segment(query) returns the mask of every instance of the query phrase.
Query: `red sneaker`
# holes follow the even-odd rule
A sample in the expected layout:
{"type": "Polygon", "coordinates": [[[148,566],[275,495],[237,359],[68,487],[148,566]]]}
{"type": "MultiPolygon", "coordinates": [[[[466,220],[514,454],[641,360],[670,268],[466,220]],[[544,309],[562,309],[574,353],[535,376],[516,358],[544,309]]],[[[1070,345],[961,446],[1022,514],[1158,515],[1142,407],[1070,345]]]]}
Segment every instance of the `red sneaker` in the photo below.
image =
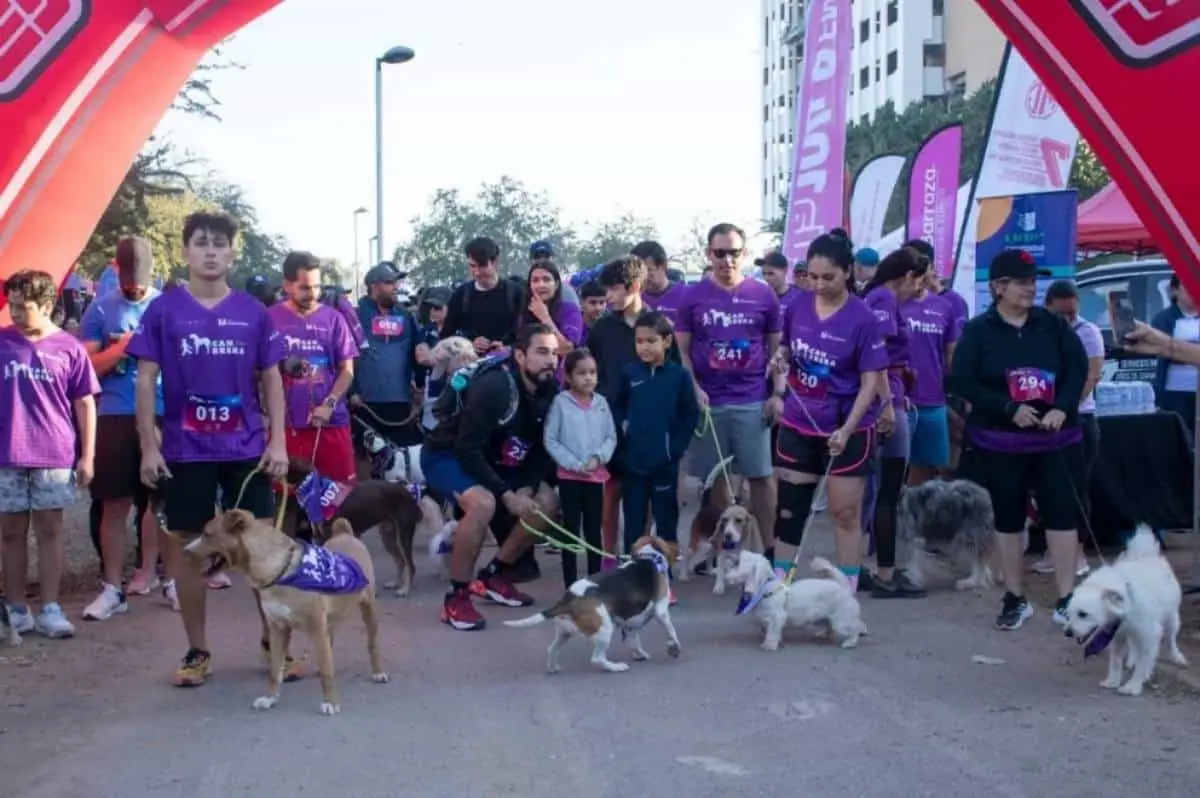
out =
{"type": "Polygon", "coordinates": [[[445,596],[441,617],[442,622],[459,631],[471,631],[484,629],[486,625],[486,620],[474,607],[470,594],[466,591],[455,590],[445,596]]]}
{"type": "Polygon", "coordinates": [[[498,575],[482,576],[471,584],[471,592],[480,597],[488,599],[497,604],[510,607],[528,607],[534,603],[534,599],[518,590],[513,584],[506,579],[498,575]]]}

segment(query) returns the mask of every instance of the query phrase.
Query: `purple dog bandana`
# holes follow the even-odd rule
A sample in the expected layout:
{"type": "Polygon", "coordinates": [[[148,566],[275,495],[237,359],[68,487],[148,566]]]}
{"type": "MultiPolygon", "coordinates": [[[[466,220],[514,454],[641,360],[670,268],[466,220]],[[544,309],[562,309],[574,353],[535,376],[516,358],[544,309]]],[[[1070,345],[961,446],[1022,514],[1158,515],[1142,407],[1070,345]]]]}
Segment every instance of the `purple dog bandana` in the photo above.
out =
{"type": "Polygon", "coordinates": [[[1093,634],[1087,643],[1084,653],[1085,658],[1097,655],[1104,651],[1112,642],[1121,623],[1118,623],[1098,630],[1093,634]]]}
{"type": "Polygon", "coordinates": [[[296,490],[296,498],[311,523],[315,525],[323,524],[332,519],[352,490],[352,486],[321,477],[317,472],[313,471],[299,485],[296,490]]]}
{"type": "Polygon", "coordinates": [[[368,586],[368,580],[359,564],[351,558],[319,546],[305,544],[304,552],[299,567],[291,574],[277,581],[275,585],[290,587],[301,590],[329,594],[347,594],[359,592],[368,586]]]}

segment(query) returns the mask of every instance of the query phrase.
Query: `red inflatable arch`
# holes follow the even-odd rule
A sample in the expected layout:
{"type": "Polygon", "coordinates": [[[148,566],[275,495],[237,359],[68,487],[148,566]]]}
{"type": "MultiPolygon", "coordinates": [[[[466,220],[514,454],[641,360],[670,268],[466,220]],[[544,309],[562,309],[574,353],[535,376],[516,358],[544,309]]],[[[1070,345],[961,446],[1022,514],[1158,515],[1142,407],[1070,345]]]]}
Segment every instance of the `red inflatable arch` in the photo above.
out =
{"type": "Polygon", "coordinates": [[[201,58],[212,47],[280,2],[276,0],[0,0],[0,279],[24,268],[38,268],[64,280],[131,162],[201,58]]]}

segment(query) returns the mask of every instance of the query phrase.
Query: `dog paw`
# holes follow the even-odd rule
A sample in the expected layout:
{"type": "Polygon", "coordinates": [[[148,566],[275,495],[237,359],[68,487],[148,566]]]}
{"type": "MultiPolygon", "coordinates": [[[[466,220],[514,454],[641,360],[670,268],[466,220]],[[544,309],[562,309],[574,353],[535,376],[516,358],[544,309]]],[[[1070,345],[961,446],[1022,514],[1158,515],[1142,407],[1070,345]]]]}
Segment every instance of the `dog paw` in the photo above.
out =
{"type": "Polygon", "coordinates": [[[1179,667],[1188,667],[1189,663],[1185,656],[1180,652],[1172,652],[1169,656],[1170,662],[1179,667]]]}
{"type": "Polygon", "coordinates": [[[1107,678],[1098,685],[1105,689],[1116,690],[1121,684],[1119,677],[1117,678],[1109,679],[1107,678]]]}
{"type": "Polygon", "coordinates": [[[279,696],[262,696],[255,699],[252,705],[253,709],[262,711],[269,710],[275,707],[279,700],[279,696]]]}
{"type": "Polygon", "coordinates": [[[842,642],[840,646],[843,649],[852,649],[857,647],[858,643],[858,639],[854,638],[850,638],[842,642]]]}
{"type": "Polygon", "coordinates": [[[726,591],[726,585],[722,582],[715,582],[713,589],[713,594],[719,596],[724,595],[726,591]]]}
{"type": "Polygon", "coordinates": [[[1140,696],[1143,691],[1143,685],[1139,683],[1129,682],[1117,688],[1117,692],[1122,695],[1131,696],[1140,696]]]}
{"type": "Polygon", "coordinates": [[[390,678],[388,674],[384,672],[381,672],[372,674],[372,682],[379,684],[384,684],[389,682],[390,678]]]}
{"type": "Polygon", "coordinates": [[[561,673],[561,668],[560,664],[556,663],[552,663],[547,665],[546,671],[548,675],[555,675],[561,673]]]}
{"type": "Polygon", "coordinates": [[[390,580],[382,583],[382,588],[386,590],[396,590],[400,587],[398,581],[394,580],[390,580]]]}
{"type": "Polygon", "coordinates": [[[667,651],[668,655],[672,658],[679,658],[681,654],[681,645],[677,642],[672,642],[668,644],[667,651]]]}
{"type": "Polygon", "coordinates": [[[394,591],[395,598],[404,599],[408,598],[410,592],[409,588],[405,587],[396,587],[394,591]]]}
{"type": "Polygon", "coordinates": [[[636,661],[649,661],[651,658],[648,652],[643,650],[641,651],[634,651],[632,654],[633,659],[636,661]]]}
{"type": "Polygon", "coordinates": [[[340,713],[340,707],[336,704],[328,702],[322,702],[320,709],[321,714],[327,716],[332,716],[340,713]]]}
{"type": "Polygon", "coordinates": [[[775,641],[764,641],[761,645],[762,650],[769,652],[775,652],[779,650],[779,643],[775,641]]]}

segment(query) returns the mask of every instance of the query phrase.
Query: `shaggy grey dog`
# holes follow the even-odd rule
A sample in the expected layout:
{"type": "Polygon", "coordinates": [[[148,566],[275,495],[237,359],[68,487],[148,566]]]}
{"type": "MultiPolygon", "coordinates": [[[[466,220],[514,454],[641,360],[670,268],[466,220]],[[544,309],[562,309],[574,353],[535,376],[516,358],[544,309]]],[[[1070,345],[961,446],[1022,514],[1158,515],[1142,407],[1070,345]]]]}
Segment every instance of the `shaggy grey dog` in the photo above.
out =
{"type": "Polygon", "coordinates": [[[897,512],[897,537],[900,544],[910,547],[911,557],[907,572],[916,584],[925,585],[925,568],[929,550],[948,557],[955,563],[969,564],[971,575],[956,582],[956,590],[990,588],[994,583],[994,576],[989,566],[995,535],[993,508],[988,492],[976,483],[965,480],[948,481],[934,479],[919,486],[907,488],[902,492],[897,512]]]}

